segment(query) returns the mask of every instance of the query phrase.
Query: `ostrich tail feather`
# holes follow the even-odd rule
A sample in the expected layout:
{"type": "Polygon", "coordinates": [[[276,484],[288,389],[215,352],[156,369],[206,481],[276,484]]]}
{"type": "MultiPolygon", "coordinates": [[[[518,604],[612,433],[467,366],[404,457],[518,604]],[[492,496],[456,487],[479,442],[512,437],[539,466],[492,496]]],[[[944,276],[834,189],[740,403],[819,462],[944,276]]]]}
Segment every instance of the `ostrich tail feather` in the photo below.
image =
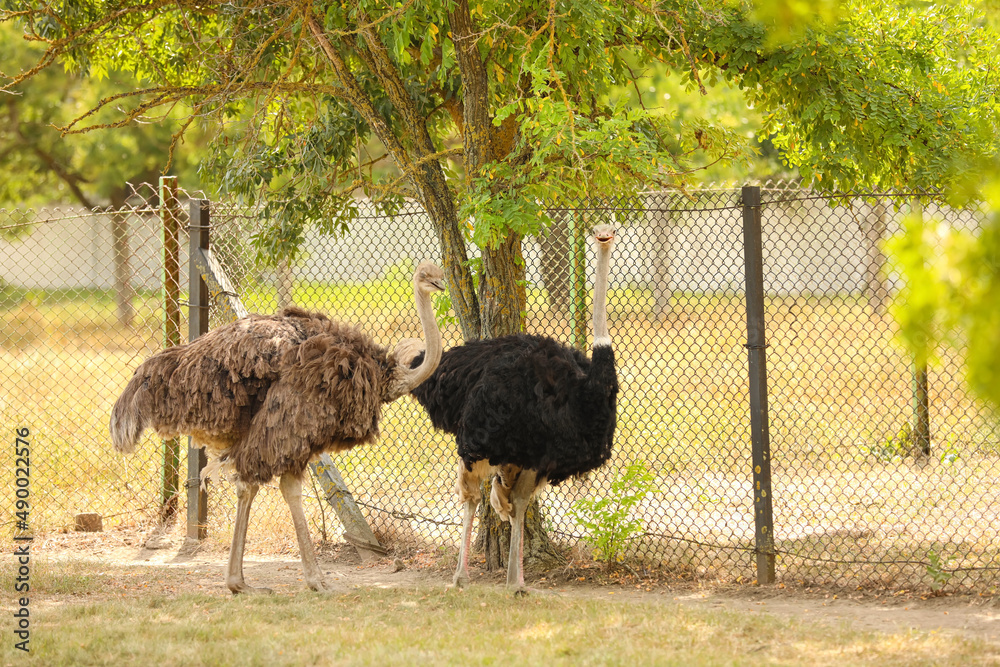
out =
{"type": "Polygon", "coordinates": [[[114,405],[111,413],[110,424],[110,434],[113,445],[116,450],[123,453],[132,453],[136,448],[141,435],[146,426],[148,415],[144,407],[148,402],[147,390],[133,378],[114,405]]]}

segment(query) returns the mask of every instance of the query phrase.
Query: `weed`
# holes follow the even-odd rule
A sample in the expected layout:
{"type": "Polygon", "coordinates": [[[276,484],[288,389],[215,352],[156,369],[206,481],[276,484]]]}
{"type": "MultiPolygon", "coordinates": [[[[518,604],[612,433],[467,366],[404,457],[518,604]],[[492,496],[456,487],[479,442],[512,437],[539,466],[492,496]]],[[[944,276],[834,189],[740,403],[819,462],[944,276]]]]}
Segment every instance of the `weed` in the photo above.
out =
{"type": "Polygon", "coordinates": [[[928,564],[926,568],[928,574],[932,580],[930,586],[932,590],[937,591],[944,587],[948,583],[954,573],[946,569],[952,559],[948,558],[943,560],[934,550],[930,550],[928,554],[928,564]]]}
{"type": "Polygon", "coordinates": [[[863,447],[864,451],[872,455],[877,459],[885,462],[898,461],[903,459],[910,454],[913,449],[913,441],[912,428],[909,423],[904,423],[898,432],[894,435],[887,438],[886,440],[871,447],[863,447]]]}
{"type": "Polygon", "coordinates": [[[654,489],[655,477],[642,461],[637,461],[627,465],[611,483],[609,494],[598,499],[582,498],[573,503],[570,512],[579,525],[588,532],[584,539],[593,547],[596,559],[606,563],[609,567],[623,559],[625,546],[631,537],[642,531],[642,521],[631,517],[631,510],[654,489]]]}

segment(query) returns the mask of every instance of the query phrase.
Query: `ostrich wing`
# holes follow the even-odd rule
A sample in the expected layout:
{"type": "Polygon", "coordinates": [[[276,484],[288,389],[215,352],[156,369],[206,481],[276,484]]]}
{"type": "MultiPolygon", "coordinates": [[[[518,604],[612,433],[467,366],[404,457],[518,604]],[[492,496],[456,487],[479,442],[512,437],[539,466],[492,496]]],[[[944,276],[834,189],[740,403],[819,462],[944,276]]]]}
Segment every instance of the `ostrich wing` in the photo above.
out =
{"type": "Polygon", "coordinates": [[[214,443],[224,448],[245,434],[269,387],[279,377],[279,362],[285,352],[298,343],[296,331],[286,321],[273,317],[253,316],[209,332],[188,344],[171,348],[151,357],[138,367],[119,401],[127,401],[122,411],[137,410],[146,424],[166,438],[188,433],[204,444],[214,443]]]}
{"type": "Polygon", "coordinates": [[[228,455],[241,478],[249,482],[262,483],[285,472],[302,473],[312,457],[324,451],[340,451],[377,438],[381,404],[381,386],[387,380],[388,366],[385,351],[368,341],[350,341],[339,335],[321,334],[311,337],[286,353],[281,361],[280,378],[271,385],[261,408],[254,417],[247,438],[234,446],[228,455]]]}

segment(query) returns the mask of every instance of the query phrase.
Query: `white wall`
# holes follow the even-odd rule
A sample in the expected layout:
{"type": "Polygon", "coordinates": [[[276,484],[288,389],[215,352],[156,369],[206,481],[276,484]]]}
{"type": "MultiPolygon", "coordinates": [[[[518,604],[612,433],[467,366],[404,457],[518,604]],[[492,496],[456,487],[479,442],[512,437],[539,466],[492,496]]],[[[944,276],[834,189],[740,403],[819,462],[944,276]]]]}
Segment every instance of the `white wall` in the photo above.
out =
{"type": "MultiPolygon", "coordinates": [[[[743,282],[742,219],[734,191],[715,193],[712,200],[684,203],[676,196],[648,195],[642,209],[617,214],[618,236],[613,261],[613,284],[652,287],[658,263],[664,263],[671,292],[741,292],[743,282]],[[694,206],[719,209],[706,211],[670,210],[694,206]],[[658,236],[667,248],[658,249],[658,236]]],[[[765,290],[772,295],[859,293],[865,291],[872,246],[865,233],[874,213],[869,205],[832,209],[822,199],[767,205],[763,212],[765,290]]],[[[13,241],[0,240],[0,277],[5,283],[24,288],[113,288],[114,282],[110,216],[72,208],[40,210],[29,236],[13,241]]],[[[297,279],[326,282],[364,282],[383,276],[389,268],[405,261],[440,260],[437,238],[426,215],[420,212],[393,217],[362,215],[347,236],[328,236],[309,230],[303,252],[292,271],[297,279]]],[[[135,289],[158,289],[161,277],[161,235],[159,218],[151,214],[134,214],[129,217],[130,266],[135,289]]],[[[526,239],[524,248],[528,281],[541,287],[540,248],[534,239],[526,239]]],[[[945,211],[951,225],[975,229],[977,216],[967,212],[945,211]]],[[[888,209],[887,234],[898,232],[902,214],[888,209]]],[[[186,282],[187,233],[181,230],[182,283],[186,282]]],[[[10,212],[0,210],[0,226],[12,217],[10,212]]],[[[249,244],[249,232],[242,232],[235,242],[249,244]]],[[[588,261],[588,274],[592,278],[592,261],[588,261]]]]}

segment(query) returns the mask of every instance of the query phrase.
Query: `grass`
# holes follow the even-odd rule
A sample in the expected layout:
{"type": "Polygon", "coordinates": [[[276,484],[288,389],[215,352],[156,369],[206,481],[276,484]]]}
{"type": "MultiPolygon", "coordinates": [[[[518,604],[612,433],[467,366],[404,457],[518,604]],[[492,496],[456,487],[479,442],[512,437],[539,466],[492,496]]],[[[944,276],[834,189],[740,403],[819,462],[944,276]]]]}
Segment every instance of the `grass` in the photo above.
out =
{"type": "Polygon", "coordinates": [[[165,593],[143,589],[136,577],[150,579],[152,570],[60,562],[32,572],[31,653],[15,651],[10,634],[0,647],[2,664],[87,665],[155,664],[160,665],[432,665],[550,664],[555,665],[918,665],[986,665],[997,656],[981,643],[935,632],[869,633],[765,614],[705,609],[679,605],[662,594],[622,598],[620,590],[574,589],[559,595],[533,595],[525,599],[511,597],[498,587],[484,585],[457,592],[422,585],[408,588],[361,587],[327,597],[306,591],[262,597],[232,597],[227,594],[165,593]]]}
{"type": "MultiPolygon", "coordinates": [[[[30,572],[29,579],[31,596],[79,595],[89,593],[107,581],[110,575],[95,572],[93,565],[79,561],[70,561],[58,562],[33,556],[30,560],[30,572]]],[[[17,559],[12,557],[5,560],[0,569],[0,590],[10,595],[10,602],[15,599],[15,587],[18,567],[17,559]]]]}
{"type": "MultiPolygon", "coordinates": [[[[918,467],[898,435],[912,417],[909,368],[905,356],[893,343],[891,318],[873,313],[862,298],[768,298],[769,391],[776,540],[806,557],[802,569],[818,572],[825,557],[843,558],[836,535],[850,535],[867,550],[855,558],[872,560],[903,552],[925,559],[932,548],[954,567],[994,567],[980,574],[995,586],[997,518],[989,496],[1000,454],[998,423],[963,389],[960,357],[944,354],[932,367],[931,419],[936,460],[918,467]]],[[[580,532],[565,511],[581,495],[602,493],[624,463],[642,459],[656,475],[659,492],[638,507],[648,535],[634,545],[636,557],[702,572],[723,569],[745,577],[750,561],[742,551],[753,541],[744,309],[741,297],[724,294],[676,294],[665,322],[650,318],[651,292],[629,287],[610,292],[611,316],[621,390],[614,460],[589,481],[546,491],[549,524],[571,542],[580,532]],[[694,547],[676,537],[718,547],[694,547]]],[[[1,419],[12,428],[29,427],[32,433],[32,526],[49,530],[70,525],[76,511],[102,512],[107,527],[153,521],[159,497],[159,441],[148,433],[135,456],[121,458],[111,452],[106,429],[109,409],[139,361],[160,348],[159,307],[154,294],[136,296],[133,326],[121,328],[115,320],[113,294],[106,290],[44,292],[36,290],[0,302],[1,419]]],[[[405,398],[385,407],[380,442],[339,456],[336,463],[379,534],[397,543],[456,543],[458,513],[452,490],[455,461],[451,436],[434,432],[419,407],[405,398]]],[[[297,282],[294,300],[358,323],[383,345],[420,334],[406,275],[400,271],[362,285],[297,282]]],[[[293,548],[296,540],[277,488],[264,488],[254,506],[249,549],[293,548]]],[[[547,311],[544,291],[530,287],[528,329],[568,339],[568,322],[547,311]]],[[[235,504],[233,491],[226,485],[212,492],[209,533],[227,542],[235,504]]],[[[250,310],[273,310],[276,298],[273,288],[254,283],[241,290],[250,310]]],[[[314,536],[326,525],[333,539],[340,533],[335,518],[313,499],[307,503],[314,536]]],[[[2,488],[13,488],[13,459],[9,451],[0,462],[2,488]]],[[[456,325],[444,327],[446,347],[462,342],[456,325]]],[[[0,512],[12,517],[12,495],[0,492],[0,512]]]]}

